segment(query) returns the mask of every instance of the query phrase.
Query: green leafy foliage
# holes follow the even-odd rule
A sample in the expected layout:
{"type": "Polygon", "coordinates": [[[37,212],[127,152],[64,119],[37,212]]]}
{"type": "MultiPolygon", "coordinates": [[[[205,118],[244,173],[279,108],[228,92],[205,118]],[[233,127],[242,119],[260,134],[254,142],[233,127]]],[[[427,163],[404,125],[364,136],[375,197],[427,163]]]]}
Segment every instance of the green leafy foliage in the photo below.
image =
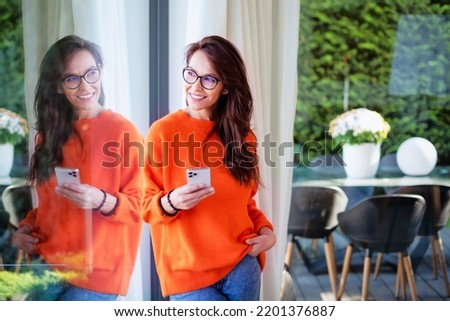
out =
{"type": "Polygon", "coordinates": [[[56,284],[62,280],[61,279],[56,272],[46,271],[41,275],[37,275],[32,272],[27,272],[19,273],[7,271],[0,271],[0,300],[9,300],[26,299],[28,295],[31,295],[36,292],[43,293],[49,285],[56,284]]]}
{"type": "Polygon", "coordinates": [[[0,0],[0,23],[1,27],[0,36],[0,107],[6,108],[25,116],[24,93],[24,70],[23,47],[23,39],[21,0],[0,0]]]}
{"type": "MultiPolygon", "coordinates": [[[[344,83],[348,79],[348,110],[363,107],[379,112],[392,127],[387,139],[382,143],[382,153],[394,153],[404,140],[413,136],[420,136],[432,141],[438,152],[438,164],[450,164],[450,141],[445,137],[450,123],[450,94],[435,96],[420,94],[415,95],[395,96],[389,94],[389,84],[396,40],[397,25],[402,15],[450,15],[450,5],[447,1],[415,0],[394,0],[364,1],[360,0],[338,1],[331,0],[315,1],[301,0],[298,63],[298,98],[293,141],[301,147],[296,149],[301,151],[298,161],[302,163],[306,153],[309,159],[316,155],[336,152],[336,143],[329,139],[327,131],[329,122],[338,115],[344,112],[344,83]]],[[[442,71],[448,76],[439,78],[448,80],[449,58],[438,55],[427,63],[431,66],[440,64],[442,71]]],[[[447,20],[442,42],[448,52],[450,44],[450,20],[447,20]]],[[[420,43],[422,33],[413,29],[410,38],[420,43]]]]}
{"type": "MultiPolygon", "coordinates": [[[[24,88],[24,60],[23,39],[22,16],[22,4],[21,0],[0,0],[0,98],[0,107],[5,108],[14,112],[26,119],[26,112],[24,88]]],[[[26,139],[7,138],[8,132],[4,131],[0,133],[3,137],[3,141],[10,141],[14,140],[15,145],[15,160],[23,159],[27,159],[28,149],[28,136],[24,138],[26,139]]],[[[18,174],[21,176],[28,170],[17,170],[16,166],[13,170],[14,175],[18,174]]]]}
{"type": "Polygon", "coordinates": [[[12,272],[6,271],[0,271],[0,300],[11,300],[16,298],[17,296],[22,295],[30,290],[35,282],[32,273],[22,273],[20,274],[12,272]]]}
{"type": "Polygon", "coordinates": [[[351,130],[346,133],[337,137],[336,140],[339,141],[354,145],[356,144],[371,143],[380,143],[385,139],[378,133],[373,133],[369,131],[365,131],[360,133],[356,136],[354,135],[352,130],[351,130]]]}

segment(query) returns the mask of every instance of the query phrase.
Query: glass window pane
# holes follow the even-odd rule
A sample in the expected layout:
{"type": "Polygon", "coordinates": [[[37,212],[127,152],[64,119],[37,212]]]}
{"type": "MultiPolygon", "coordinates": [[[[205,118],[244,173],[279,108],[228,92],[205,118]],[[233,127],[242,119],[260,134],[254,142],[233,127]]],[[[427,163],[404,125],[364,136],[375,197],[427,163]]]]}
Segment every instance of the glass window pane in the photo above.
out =
{"type": "Polygon", "coordinates": [[[341,153],[342,146],[332,141],[328,131],[330,121],[347,110],[363,107],[379,112],[389,123],[391,127],[388,137],[382,144],[382,155],[395,153],[402,142],[411,136],[425,137],[434,144],[438,153],[438,165],[450,165],[450,145],[446,132],[449,125],[450,87],[449,59],[450,53],[450,6],[444,1],[336,1],[302,1],[301,6],[298,65],[299,85],[297,110],[295,125],[294,140],[297,145],[296,160],[301,166],[307,166],[313,158],[320,155],[341,153]]]}

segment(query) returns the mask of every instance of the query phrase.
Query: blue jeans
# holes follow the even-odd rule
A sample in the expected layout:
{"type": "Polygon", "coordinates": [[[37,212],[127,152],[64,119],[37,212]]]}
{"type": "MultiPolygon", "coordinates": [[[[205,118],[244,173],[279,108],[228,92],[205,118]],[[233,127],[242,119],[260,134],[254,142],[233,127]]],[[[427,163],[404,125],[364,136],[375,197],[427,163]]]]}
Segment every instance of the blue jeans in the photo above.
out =
{"type": "Polygon", "coordinates": [[[58,296],[57,300],[60,301],[114,301],[117,299],[117,295],[98,292],[93,291],[77,287],[73,285],[66,284],[64,291],[58,296]]]}
{"type": "Polygon", "coordinates": [[[240,261],[238,265],[231,270],[225,277],[216,283],[208,287],[184,293],[169,296],[171,301],[255,301],[259,300],[261,277],[261,270],[257,258],[247,255],[240,261]]]}

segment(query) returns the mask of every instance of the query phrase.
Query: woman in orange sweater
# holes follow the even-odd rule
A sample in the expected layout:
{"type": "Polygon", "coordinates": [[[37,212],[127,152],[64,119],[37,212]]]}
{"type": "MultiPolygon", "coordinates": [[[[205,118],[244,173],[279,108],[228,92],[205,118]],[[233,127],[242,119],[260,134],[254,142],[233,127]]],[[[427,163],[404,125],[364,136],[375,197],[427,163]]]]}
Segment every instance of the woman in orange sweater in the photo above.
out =
{"type": "Polygon", "coordinates": [[[144,220],[150,223],[152,242],[163,294],[173,300],[259,300],[261,271],[264,266],[265,252],[276,243],[272,225],[257,207],[254,198],[259,183],[258,160],[256,152],[256,139],[250,127],[253,106],[252,97],[247,80],[245,65],[238,51],[232,43],[220,36],[210,36],[188,46],[186,56],[186,66],[183,70],[187,108],[172,113],[155,122],[150,128],[146,140],[148,155],[146,165],[147,188],[144,198],[144,220]],[[200,184],[187,185],[186,170],[207,166],[211,173],[211,186],[200,184]]]}
{"type": "Polygon", "coordinates": [[[31,254],[39,256],[52,269],[58,271],[64,280],[33,300],[115,300],[118,295],[126,295],[135,262],[141,229],[142,170],[139,166],[139,150],[130,146],[131,142],[143,143],[143,139],[133,124],[120,115],[103,107],[104,95],[101,82],[102,60],[100,49],[97,45],[75,36],[66,36],[52,45],[42,61],[35,99],[37,143],[32,159],[30,174],[31,181],[36,184],[39,205],[29,213],[13,236],[13,244],[31,254]],[[54,172],[55,167],[78,168],[81,184],[57,184],[54,172]]]}

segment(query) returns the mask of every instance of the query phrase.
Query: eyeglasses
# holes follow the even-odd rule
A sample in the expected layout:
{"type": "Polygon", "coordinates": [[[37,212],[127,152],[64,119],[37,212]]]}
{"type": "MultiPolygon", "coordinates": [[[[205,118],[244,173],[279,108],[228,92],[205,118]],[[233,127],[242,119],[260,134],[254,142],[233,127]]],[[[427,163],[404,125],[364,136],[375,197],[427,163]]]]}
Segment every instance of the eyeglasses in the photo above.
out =
{"type": "Polygon", "coordinates": [[[201,86],[205,89],[210,90],[214,89],[218,84],[220,80],[212,76],[208,75],[204,76],[200,76],[194,71],[193,70],[186,67],[186,68],[183,69],[183,78],[187,83],[192,84],[194,84],[200,77],[200,82],[201,86]]]}
{"type": "Polygon", "coordinates": [[[98,68],[95,68],[88,70],[84,75],[80,76],[72,75],[65,77],[62,81],[65,86],[69,89],[74,89],[78,88],[81,84],[81,80],[83,79],[89,84],[93,84],[97,82],[100,78],[101,74],[99,69],[98,68]]]}

